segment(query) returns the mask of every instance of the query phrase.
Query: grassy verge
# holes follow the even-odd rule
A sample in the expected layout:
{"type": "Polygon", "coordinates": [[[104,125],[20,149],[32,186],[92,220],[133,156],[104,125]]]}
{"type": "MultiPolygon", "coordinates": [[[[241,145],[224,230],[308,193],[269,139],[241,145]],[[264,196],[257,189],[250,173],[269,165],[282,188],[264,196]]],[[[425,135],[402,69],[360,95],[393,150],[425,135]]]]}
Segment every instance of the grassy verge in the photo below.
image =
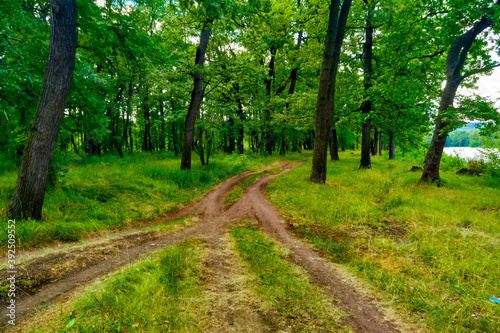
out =
{"type": "MultiPolygon", "coordinates": [[[[69,167],[69,171],[58,185],[47,192],[43,213],[45,221],[28,221],[18,222],[16,226],[16,238],[19,248],[40,247],[55,241],[75,241],[104,230],[121,230],[146,223],[158,215],[171,211],[198,198],[219,183],[239,173],[249,170],[255,170],[280,160],[301,158],[300,154],[291,154],[285,157],[277,156],[264,158],[254,155],[237,155],[219,156],[213,159],[208,167],[202,167],[198,161],[193,161],[192,171],[180,171],[180,159],[167,154],[145,154],[138,153],[121,159],[115,157],[95,158],[75,162],[69,167]]],[[[6,207],[14,191],[17,173],[13,171],[0,173],[0,207],[6,207]]],[[[0,253],[5,253],[7,238],[6,219],[3,215],[0,219],[1,224],[0,243],[0,253]]]]}
{"type": "Polygon", "coordinates": [[[26,330],[33,333],[52,332],[64,333],[75,332],[83,333],[93,332],[203,332],[205,318],[199,316],[199,309],[207,305],[199,298],[201,281],[199,277],[201,268],[203,245],[200,241],[189,241],[168,249],[112,277],[109,281],[93,287],[102,291],[91,292],[77,300],[73,307],[71,312],[60,314],[55,318],[35,327],[30,327],[26,330]]]}
{"type": "Polygon", "coordinates": [[[323,295],[319,288],[309,283],[305,273],[300,269],[291,265],[286,261],[284,252],[277,248],[276,244],[265,236],[261,232],[250,227],[236,227],[231,230],[236,243],[236,248],[244,262],[248,264],[255,279],[256,291],[267,303],[267,304],[283,318],[282,329],[289,332],[321,332],[325,331],[346,332],[350,331],[348,327],[341,327],[340,323],[342,318],[341,310],[335,309],[323,295]]]}
{"type": "Polygon", "coordinates": [[[357,275],[370,281],[376,288],[413,315],[416,321],[424,321],[427,326],[438,332],[493,332],[498,330],[500,307],[487,299],[492,296],[500,296],[500,271],[497,266],[500,261],[500,190],[497,178],[457,175],[453,172],[442,172],[443,187],[416,184],[421,174],[408,172],[415,161],[389,161],[379,157],[373,159],[372,170],[359,171],[359,154],[343,153],[340,162],[330,163],[326,185],[317,185],[307,181],[311,166],[310,161],[305,167],[296,169],[280,177],[269,186],[268,193],[272,202],[290,218],[297,234],[309,240],[333,261],[347,266],[357,275]]]}
{"type": "Polygon", "coordinates": [[[239,200],[247,188],[251,185],[257,180],[262,177],[269,174],[273,174],[281,171],[283,168],[272,168],[261,173],[253,175],[236,184],[227,196],[224,202],[226,209],[232,205],[239,200]]]}

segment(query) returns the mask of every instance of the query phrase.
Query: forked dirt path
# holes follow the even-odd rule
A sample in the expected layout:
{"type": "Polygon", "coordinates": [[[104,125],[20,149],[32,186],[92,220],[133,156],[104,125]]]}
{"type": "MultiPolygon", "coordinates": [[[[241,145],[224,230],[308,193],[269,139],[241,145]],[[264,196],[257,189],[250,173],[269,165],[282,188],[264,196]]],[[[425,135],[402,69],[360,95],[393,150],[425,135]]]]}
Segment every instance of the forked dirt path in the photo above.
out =
{"type": "MultiPolygon", "coordinates": [[[[277,167],[285,167],[291,162],[281,162],[257,171],[246,172],[223,183],[196,202],[180,210],[176,213],[158,218],[155,222],[162,223],[189,215],[200,216],[201,220],[190,227],[177,231],[162,233],[158,231],[137,232],[121,237],[117,237],[82,248],[78,248],[35,258],[17,266],[16,280],[25,279],[35,282],[25,288],[17,288],[16,317],[16,324],[20,323],[26,316],[44,306],[52,303],[62,296],[91,281],[138,259],[143,256],[180,242],[190,237],[205,237],[222,233],[227,220],[220,217],[224,210],[224,200],[229,191],[238,183],[246,178],[258,173],[277,167]]],[[[6,303],[2,302],[2,307],[0,313],[0,332],[10,328],[7,315],[6,303]]],[[[9,274],[5,268],[0,273],[0,279],[5,281],[9,274]]],[[[31,256],[37,252],[30,252],[31,256]]]]}
{"type": "Polygon", "coordinates": [[[350,325],[356,332],[367,332],[380,333],[399,332],[395,325],[385,319],[383,314],[371,299],[368,299],[357,291],[354,286],[344,281],[331,264],[292,233],[278,212],[267,199],[265,192],[267,185],[280,174],[275,174],[262,177],[249,187],[242,199],[234,206],[235,210],[252,215],[257,219],[263,230],[289,249],[292,261],[304,267],[314,282],[323,288],[325,292],[333,298],[336,305],[348,313],[346,324],[350,325]]]}
{"type": "MultiPolygon", "coordinates": [[[[78,258],[95,255],[95,260],[83,261],[86,267],[81,267],[82,262],[74,261],[75,253],[53,254],[26,262],[22,268],[28,276],[36,274],[36,270],[49,270],[55,261],[60,262],[69,261],[80,265],[60,276],[54,281],[48,280],[31,294],[20,298],[16,304],[17,314],[16,322],[18,323],[33,311],[53,302],[62,296],[91,281],[141,257],[150,253],[178,243],[190,237],[202,238],[208,241],[210,252],[216,254],[208,264],[208,268],[213,272],[214,291],[221,290],[226,293],[230,293],[233,286],[230,280],[225,281],[230,261],[230,254],[222,249],[221,240],[231,226],[242,219],[255,218],[266,232],[290,250],[291,260],[305,268],[312,277],[312,281],[322,287],[327,295],[332,296],[334,304],[349,313],[346,323],[357,332],[389,333],[399,331],[394,324],[386,320],[374,302],[361,294],[351,285],[344,281],[330,263],[292,233],[282,219],[279,213],[268,201],[265,194],[266,186],[276,177],[304,164],[301,163],[282,162],[255,172],[248,172],[227,181],[197,202],[173,215],[162,218],[159,222],[190,215],[199,216],[200,220],[191,226],[181,230],[171,231],[167,234],[153,231],[133,234],[113,239],[107,248],[111,254],[103,256],[101,245],[75,250],[84,253],[78,258]],[[262,177],[249,187],[241,199],[228,209],[224,211],[224,198],[237,183],[250,176],[273,167],[285,168],[280,172],[262,177]]],[[[267,331],[274,325],[241,301],[236,307],[234,323],[237,324],[251,318],[260,323],[254,331],[267,331]]],[[[4,306],[0,314],[0,330],[5,329],[8,319],[4,306]]]]}

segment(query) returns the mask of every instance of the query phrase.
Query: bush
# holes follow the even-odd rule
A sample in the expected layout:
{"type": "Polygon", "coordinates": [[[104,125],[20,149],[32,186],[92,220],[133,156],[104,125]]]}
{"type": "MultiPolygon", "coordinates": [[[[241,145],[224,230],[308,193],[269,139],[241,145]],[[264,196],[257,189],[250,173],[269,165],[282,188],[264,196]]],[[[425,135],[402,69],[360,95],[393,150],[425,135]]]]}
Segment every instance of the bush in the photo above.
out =
{"type": "Polygon", "coordinates": [[[460,158],[458,154],[453,155],[449,155],[443,154],[442,156],[441,165],[441,169],[447,171],[454,171],[460,169],[465,168],[467,164],[467,160],[460,158]]]}
{"type": "Polygon", "coordinates": [[[481,152],[481,158],[484,164],[484,171],[490,175],[493,176],[500,176],[500,151],[491,149],[483,149],[479,151],[481,152]]]}

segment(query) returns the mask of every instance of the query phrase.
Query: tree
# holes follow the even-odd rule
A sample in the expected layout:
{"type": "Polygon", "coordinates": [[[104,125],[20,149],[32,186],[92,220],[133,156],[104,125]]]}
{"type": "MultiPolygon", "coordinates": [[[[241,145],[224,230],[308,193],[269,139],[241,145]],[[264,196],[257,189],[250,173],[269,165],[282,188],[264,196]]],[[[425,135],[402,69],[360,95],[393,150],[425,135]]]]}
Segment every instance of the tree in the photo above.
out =
{"type": "Polygon", "coordinates": [[[339,16],[340,0],[331,0],[329,22],[324,47],[324,54],[320,77],[317,99],[316,110],[316,123],[315,144],[313,156],[312,172],[310,178],[314,183],[326,183],[327,159],[327,152],[328,142],[332,121],[334,105],[334,95],[336,78],[340,59],[340,53],[344,37],[346,24],[352,0],[344,0],[339,16]]]}
{"type": "Polygon", "coordinates": [[[473,75],[487,71],[500,65],[500,64],[488,65],[480,69],[472,70],[465,74],[462,74],[468,55],[477,37],[487,29],[493,25],[493,16],[498,10],[500,4],[500,0],[497,0],[477,22],[470,28],[455,39],[448,53],[446,64],[446,84],[442,94],[433,135],[430,146],[426,155],[421,181],[426,182],[428,181],[440,183],[439,168],[443,151],[448,134],[452,129],[452,125],[456,116],[456,112],[453,107],[454,102],[457,90],[463,80],[473,75]]]}
{"type": "Polygon", "coordinates": [[[193,143],[195,122],[198,115],[203,97],[203,74],[201,70],[205,61],[205,56],[211,34],[213,19],[207,19],[206,23],[201,32],[199,45],[196,54],[195,64],[199,67],[194,75],[194,85],[191,96],[191,101],[189,105],[188,112],[186,119],[183,144],[182,148],[181,167],[182,170],[191,170],[191,156],[193,143]]]}
{"type": "Polygon", "coordinates": [[[42,92],[35,117],[30,129],[29,135],[24,150],[15,191],[7,212],[12,218],[27,219],[41,219],[49,169],[53,153],[56,146],[64,111],[69,94],[75,62],[77,37],[76,24],[76,0],[51,0],[51,26],[49,50],[42,92]]]}
{"type": "Polygon", "coordinates": [[[372,109],[372,100],[368,97],[369,91],[372,87],[373,67],[372,69],[373,49],[373,36],[374,28],[372,24],[372,16],[377,2],[372,0],[370,4],[368,0],[363,0],[368,7],[366,17],[365,36],[365,40],[363,53],[364,55],[363,61],[364,79],[364,86],[366,97],[366,99],[361,107],[364,118],[362,128],[362,135],[361,156],[360,169],[371,169],[370,145],[371,143],[370,139],[371,127],[370,113],[372,109]]]}

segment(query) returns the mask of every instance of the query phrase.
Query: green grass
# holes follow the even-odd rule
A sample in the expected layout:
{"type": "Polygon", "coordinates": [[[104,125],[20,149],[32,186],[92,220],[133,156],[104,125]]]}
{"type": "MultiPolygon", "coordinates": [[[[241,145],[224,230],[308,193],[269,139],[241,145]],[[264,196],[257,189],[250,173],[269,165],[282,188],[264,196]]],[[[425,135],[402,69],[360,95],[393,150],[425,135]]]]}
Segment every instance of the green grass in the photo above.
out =
{"type": "MultiPolygon", "coordinates": [[[[212,159],[208,167],[202,167],[194,157],[192,171],[180,171],[180,160],[168,154],[157,154],[137,153],[121,159],[112,156],[79,160],[74,161],[61,182],[54,188],[48,190],[43,211],[44,221],[25,221],[17,223],[16,234],[19,248],[40,247],[55,241],[75,241],[104,230],[121,230],[146,223],[158,215],[172,211],[183,205],[195,200],[219,183],[246,170],[255,170],[280,160],[301,158],[300,154],[291,154],[285,157],[277,156],[265,158],[255,155],[219,155],[212,159]]],[[[12,171],[0,174],[0,207],[6,207],[14,191],[17,173],[12,171]]],[[[1,219],[0,249],[4,249],[7,240],[6,219],[3,215],[1,219]]]]}
{"type": "Polygon", "coordinates": [[[203,242],[193,240],[165,250],[117,274],[107,281],[93,287],[97,291],[89,292],[81,296],[74,304],[70,313],[62,313],[42,325],[29,328],[29,332],[35,333],[50,332],[77,332],[81,333],[100,332],[203,332],[205,318],[199,315],[199,309],[207,306],[199,296],[201,291],[200,286],[202,282],[199,278],[202,264],[203,242]]]}
{"type": "Polygon", "coordinates": [[[307,181],[311,168],[311,162],[278,178],[267,188],[270,199],[291,220],[298,235],[309,240],[333,261],[347,266],[359,276],[369,281],[380,291],[406,311],[412,313],[416,321],[423,320],[427,326],[438,332],[497,332],[500,318],[500,306],[488,301],[489,296],[500,296],[500,186],[498,178],[456,175],[453,171],[440,173],[444,181],[442,187],[416,184],[422,173],[406,172],[414,165],[419,165],[414,161],[390,161],[376,156],[372,162],[372,170],[359,171],[359,154],[343,153],[340,162],[329,163],[327,185],[318,185],[307,181]]]}
{"type": "Polygon", "coordinates": [[[271,309],[277,312],[286,321],[281,323],[283,330],[289,332],[350,332],[350,327],[341,327],[342,313],[330,303],[322,294],[320,288],[311,284],[304,271],[287,262],[285,252],[277,247],[276,243],[262,234],[261,232],[250,227],[233,227],[232,234],[236,243],[236,248],[243,261],[248,264],[254,278],[257,294],[265,300],[271,309]]]}
{"type": "Polygon", "coordinates": [[[283,168],[273,168],[260,173],[256,174],[249,177],[236,184],[227,196],[224,202],[226,208],[232,205],[240,199],[247,188],[260,178],[266,175],[270,174],[274,174],[280,172],[283,168]]]}

